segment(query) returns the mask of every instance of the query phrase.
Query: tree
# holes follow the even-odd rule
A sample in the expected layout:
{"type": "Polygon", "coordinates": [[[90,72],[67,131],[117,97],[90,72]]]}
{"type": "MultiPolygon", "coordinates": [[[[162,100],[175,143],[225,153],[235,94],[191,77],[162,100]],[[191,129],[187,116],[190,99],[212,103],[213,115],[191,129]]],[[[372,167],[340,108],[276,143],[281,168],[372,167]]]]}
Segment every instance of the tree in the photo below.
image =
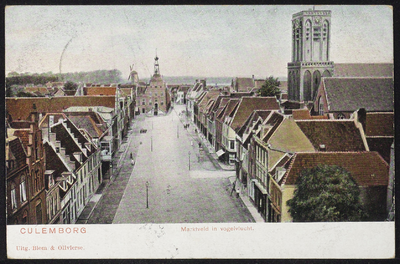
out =
{"type": "Polygon", "coordinates": [[[280,94],[281,92],[279,88],[280,84],[280,80],[279,82],[278,78],[273,78],[275,77],[271,76],[266,79],[264,84],[262,86],[259,91],[259,95],[262,96],[276,96],[280,94]]]}
{"type": "Polygon", "coordinates": [[[72,90],[76,91],[78,87],[79,86],[75,83],[70,81],[67,81],[64,85],[64,90],[72,90]]]}
{"type": "Polygon", "coordinates": [[[367,215],[364,211],[360,199],[360,191],[358,186],[352,177],[350,173],[343,168],[338,166],[319,165],[310,169],[306,169],[301,172],[296,182],[297,187],[294,193],[293,198],[287,201],[287,205],[290,207],[289,212],[292,217],[294,222],[317,222],[360,221],[366,219],[367,215]]]}

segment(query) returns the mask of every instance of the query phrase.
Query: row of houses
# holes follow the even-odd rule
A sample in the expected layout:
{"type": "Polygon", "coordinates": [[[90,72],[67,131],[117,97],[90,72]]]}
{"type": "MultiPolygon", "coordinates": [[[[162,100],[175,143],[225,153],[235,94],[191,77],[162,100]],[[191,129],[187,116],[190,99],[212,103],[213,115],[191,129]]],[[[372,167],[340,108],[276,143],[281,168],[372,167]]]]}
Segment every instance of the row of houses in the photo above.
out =
{"type": "MultiPolygon", "coordinates": [[[[237,179],[236,187],[253,202],[266,222],[285,222],[292,221],[286,202],[292,198],[296,185],[296,180],[302,170],[322,164],[341,166],[349,171],[361,189],[361,198],[372,222],[385,220],[393,203],[393,168],[393,150],[394,146],[393,77],[368,77],[353,76],[350,72],[352,67],[347,67],[346,76],[323,77],[314,100],[310,102],[287,101],[282,95],[275,97],[257,97],[256,87],[239,88],[240,81],[236,81],[229,91],[214,90],[208,87],[204,80],[197,81],[187,92],[187,115],[213,147],[220,160],[235,167],[237,179]]],[[[375,68],[374,75],[382,68],[388,68],[386,64],[352,65],[353,69],[368,68],[375,68]]]]}
{"type": "Polygon", "coordinates": [[[109,87],[90,87],[79,87],[75,96],[13,98],[6,98],[6,145],[7,219],[8,224],[70,224],[77,223],[79,216],[91,198],[102,183],[112,177],[112,158],[120,146],[123,139],[127,133],[130,120],[134,118],[135,100],[135,92],[133,88],[109,87]]]}

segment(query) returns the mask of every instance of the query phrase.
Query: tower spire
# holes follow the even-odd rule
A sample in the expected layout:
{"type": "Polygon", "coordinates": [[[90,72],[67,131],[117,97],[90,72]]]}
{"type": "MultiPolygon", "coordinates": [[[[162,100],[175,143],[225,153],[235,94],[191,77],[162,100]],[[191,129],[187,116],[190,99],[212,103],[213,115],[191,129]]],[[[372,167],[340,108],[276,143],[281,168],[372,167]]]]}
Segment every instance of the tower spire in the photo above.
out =
{"type": "Polygon", "coordinates": [[[154,75],[159,74],[160,74],[158,59],[159,59],[157,55],[157,48],[156,50],[156,55],[154,65],[154,75]]]}

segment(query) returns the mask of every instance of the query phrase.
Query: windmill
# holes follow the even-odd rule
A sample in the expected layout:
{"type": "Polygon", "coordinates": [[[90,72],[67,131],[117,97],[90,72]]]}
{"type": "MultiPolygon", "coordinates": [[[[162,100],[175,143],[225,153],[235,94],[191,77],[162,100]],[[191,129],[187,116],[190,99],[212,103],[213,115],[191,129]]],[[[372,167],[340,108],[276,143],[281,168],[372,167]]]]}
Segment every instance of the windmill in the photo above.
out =
{"type": "Polygon", "coordinates": [[[133,68],[134,64],[130,65],[130,73],[128,77],[128,81],[129,80],[131,79],[131,75],[133,68]]]}
{"type": "Polygon", "coordinates": [[[128,81],[129,79],[132,83],[137,84],[139,81],[138,73],[134,70],[134,64],[130,65],[130,73],[128,77],[128,81]]]}

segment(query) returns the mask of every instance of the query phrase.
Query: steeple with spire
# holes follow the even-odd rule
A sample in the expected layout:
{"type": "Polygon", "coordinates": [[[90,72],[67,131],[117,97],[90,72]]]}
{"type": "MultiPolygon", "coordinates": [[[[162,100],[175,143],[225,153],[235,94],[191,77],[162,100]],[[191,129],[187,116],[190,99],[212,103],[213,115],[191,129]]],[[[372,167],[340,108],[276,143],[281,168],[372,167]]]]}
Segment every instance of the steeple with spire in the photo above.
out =
{"type": "Polygon", "coordinates": [[[154,65],[154,75],[160,75],[160,72],[158,60],[159,59],[157,55],[157,49],[156,51],[156,55],[154,65]]]}

